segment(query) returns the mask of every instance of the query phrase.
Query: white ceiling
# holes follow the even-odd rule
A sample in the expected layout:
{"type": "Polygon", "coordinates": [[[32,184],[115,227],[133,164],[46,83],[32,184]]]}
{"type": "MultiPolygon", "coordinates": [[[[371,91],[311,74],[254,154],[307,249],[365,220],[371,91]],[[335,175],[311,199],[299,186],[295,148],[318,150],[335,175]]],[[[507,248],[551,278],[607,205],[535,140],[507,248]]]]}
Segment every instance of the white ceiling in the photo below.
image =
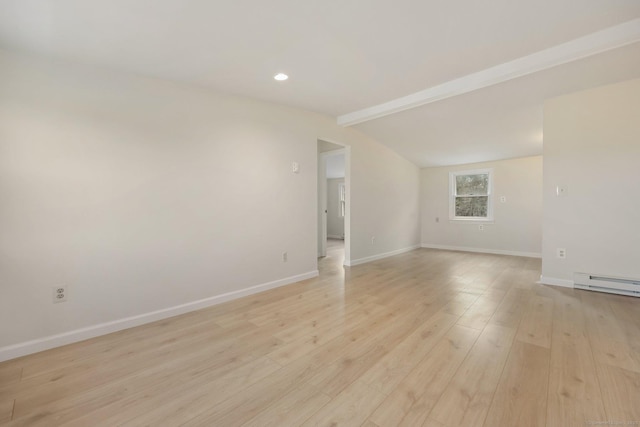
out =
{"type": "MultiPolygon", "coordinates": [[[[480,2],[421,0],[339,0],[273,0],[269,2],[254,0],[3,0],[0,4],[0,47],[99,65],[179,81],[325,113],[335,117],[383,103],[543,50],[615,25],[640,17],[640,0],[487,0],[480,2]],[[280,70],[290,75],[288,82],[276,83],[271,77],[280,70]]],[[[541,106],[546,97],[640,76],[640,49],[638,43],[463,95],[363,123],[356,126],[420,166],[442,165],[539,154],[542,127],[541,106]]]]}

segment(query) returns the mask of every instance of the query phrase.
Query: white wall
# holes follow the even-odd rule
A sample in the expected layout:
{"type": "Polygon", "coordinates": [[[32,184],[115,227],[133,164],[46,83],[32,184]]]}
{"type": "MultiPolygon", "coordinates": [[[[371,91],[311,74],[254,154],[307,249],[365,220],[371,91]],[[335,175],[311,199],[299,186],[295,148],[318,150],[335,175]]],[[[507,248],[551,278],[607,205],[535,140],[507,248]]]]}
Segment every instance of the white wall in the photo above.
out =
{"type": "Polygon", "coordinates": [[[248,99],[218,94],[169,82],[80,66],[22,58],[0,51],[0,341],[0,359],[63,342],[46,337],[139,315],[144,322],[144,314],[276,281],[276,285],[316,272],[317,138],[350,144],[352,157],[350,213],[351,217],[352,259],[399,250],[418,244],[418,168],[358,131],[336,127],[334,118],[248,99]],[[62,283],[70,287],[68,303],[52,304],[51,287],[62,283]],[[291,161],[300,162],[300,174],[291,173],[291,161]],[[379,236],[375,246],[368,243],[371,234],[379,236]],[[288,251],[288,263],[281,262],[282,251],[288,251]],[[45,338],[44,344],[24,343],[45,338]]]}
{"type": "Polygon", "coordinates": [[[351,144],[351,161],[347,155],[346,185],[347,189],[347,217],[344,221],[350,221],[350,240],[345,241],[345,249],[347,254],[350,246],[350,260],[344,259],[354,265],[402,250],[419,247],[420,235],[419,197],[420,173],[419,168],[380,144],[359,145],[351,144]],[[347,181],[350,175],[352,182],[347,181]]]}
{"type": "Polygon", "coordinates": [[[328,237],[339,238],[344,238],[344,217],[340,216],[339,189],[340,184],[344,184],[344,178],[327,179],[327,233],[328,237]]]}
{"type": "Polygon", "coordinates": [[[640,278],[640,175],[640,79],[572,94],[547,101],[544,107],[544,159],[543,281],[571,284],[574,272],[592,273],[634,278],[640,278]],[[563,260],[556,257],[556,248],[565,248],[568,256],[563,260]],[[556,197],[557,185],[567,187],[566,197],[556,197]]]}
{"type": "Polygon", "coordinates": [[[531,157],[448,167],[425,168],[421,170],[421,190],[422,242],[423,246],[467,250],[472,250],[533,256],[540,256],[541,249],[542,195],[542,156],[531,157]],[[472,223],[449,220],[449,172],[486,168],[492,168],[494,172],[493,178],[494,194],[494,222],[484,224],[484,230],[479,232],[478,223],[472,223]],[[500,203],[499,196],[506,196],[506,203],[500,203]]]}

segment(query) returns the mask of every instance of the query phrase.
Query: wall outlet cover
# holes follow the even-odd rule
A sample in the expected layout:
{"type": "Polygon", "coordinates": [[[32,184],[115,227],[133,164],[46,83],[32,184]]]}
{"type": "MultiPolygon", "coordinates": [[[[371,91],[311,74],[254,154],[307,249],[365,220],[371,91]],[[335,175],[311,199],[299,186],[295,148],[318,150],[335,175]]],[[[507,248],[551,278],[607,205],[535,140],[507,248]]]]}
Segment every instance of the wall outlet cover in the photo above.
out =
{"type": "Polygon", "coordinates": [[[67,302],[68,292],[68,287],[66,286],[56,286],[52,288],[52,299],[53,303],[67,302]]]}

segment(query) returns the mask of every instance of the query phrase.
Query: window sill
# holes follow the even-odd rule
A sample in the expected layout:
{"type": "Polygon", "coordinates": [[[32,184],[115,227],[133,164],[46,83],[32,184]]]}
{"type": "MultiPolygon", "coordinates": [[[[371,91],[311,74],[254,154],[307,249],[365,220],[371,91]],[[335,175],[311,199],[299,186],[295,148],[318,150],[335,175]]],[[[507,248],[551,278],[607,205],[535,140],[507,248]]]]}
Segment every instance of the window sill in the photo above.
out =
{"type": "Polygon", "coordinates": [[[453,223],[476,223],[489,224],[493,224],[495,219],[491,218],[449,218],[449,221],[453,223]]]}

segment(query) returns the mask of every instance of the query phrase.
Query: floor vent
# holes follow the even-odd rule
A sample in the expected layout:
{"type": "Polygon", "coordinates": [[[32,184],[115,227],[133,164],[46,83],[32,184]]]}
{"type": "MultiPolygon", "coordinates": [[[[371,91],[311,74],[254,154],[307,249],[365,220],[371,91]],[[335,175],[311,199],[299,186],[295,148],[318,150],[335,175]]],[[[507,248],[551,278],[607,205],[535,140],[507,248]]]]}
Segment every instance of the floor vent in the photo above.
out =
{"type": "Polygon", "coordinates": [[[631,296],[640,297],[640,279],[632,279],[611,277],[600,275],[592,275],[585,273],[574,273],[574,287],[580,289],[618,294],[631,296]]]}

